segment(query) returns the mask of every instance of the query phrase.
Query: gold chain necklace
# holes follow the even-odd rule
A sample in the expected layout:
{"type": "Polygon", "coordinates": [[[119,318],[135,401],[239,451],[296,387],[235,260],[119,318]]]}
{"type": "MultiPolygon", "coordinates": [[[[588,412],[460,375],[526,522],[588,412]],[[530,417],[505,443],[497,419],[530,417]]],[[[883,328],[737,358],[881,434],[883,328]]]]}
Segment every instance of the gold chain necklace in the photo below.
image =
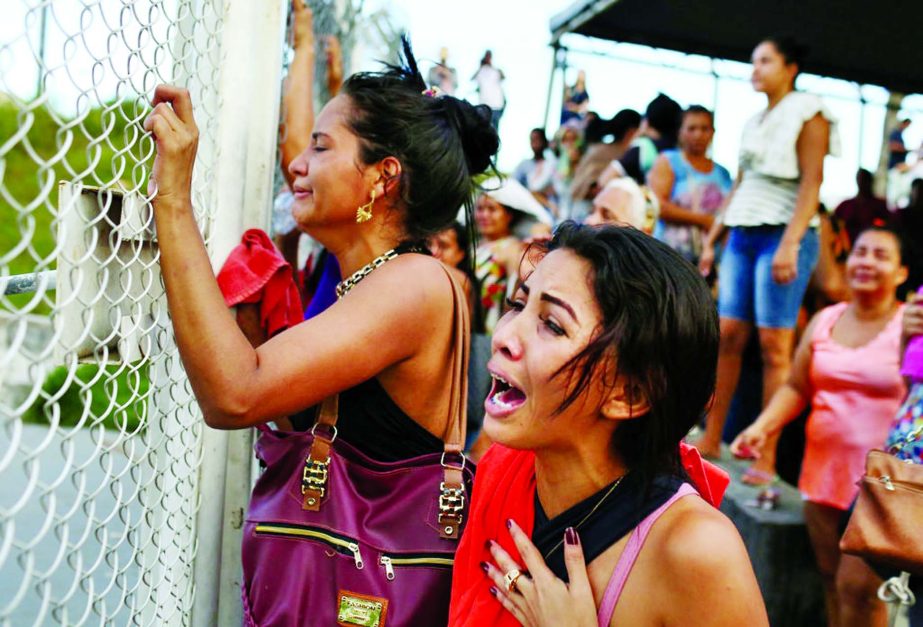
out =
{"type": "Polygon", "coordinates": [[[349,277],[337,284],[336,288],[336,292],[338,299],[344,296],[358,283],[369,274],[382,265],[398,256],[396,248],[392,248],[376,258],[355,272],[349,277]]]}
{"type": "MultiPolygon", "coordinates": [[[[623,475],[618,478],[594,506],[573,528],[576,532],[592,516],[612,493],[620,484],[622,480],[626,475],[623,475]]],[[[546,562],[551,555],[563,545],[563,537],[554,547],[544,554],[544,558],[546,562]]]]}

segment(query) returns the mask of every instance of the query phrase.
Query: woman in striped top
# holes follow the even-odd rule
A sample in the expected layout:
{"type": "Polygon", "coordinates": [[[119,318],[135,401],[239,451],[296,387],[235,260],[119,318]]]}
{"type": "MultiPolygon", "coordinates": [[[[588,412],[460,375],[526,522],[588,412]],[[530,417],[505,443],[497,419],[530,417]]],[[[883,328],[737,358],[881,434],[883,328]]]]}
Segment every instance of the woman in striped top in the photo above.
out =
{"type": "MultiPolygon", "coordinates": [[[[731,231],[722,259],[718,302],[721,330],[717,388],[714,404],[707,417],[705,434],[697,443],[703,455],[718,456],[726,414],[739,378],[742,354],[754,324],[758,331],[763,365],[763,406],[788,377],[793,349],[795,323],[806,286],[818,256],[817,215],[825,154],[839,154],[835,120],[819,97],[794,90],[794,83],[802,65],[804,50],[789,38],[776,37],[764,40],[753,50],[751,82],[755,90],[766,94],[768,107],[747,121],[742,134],[738,179],[722,218],[715,223],[703,245],[699,269],[708,274],[714,261],[714,244],[727,229],[731,231]]],[[[744,479],[751,484],[768,483],[774,479],[776,439],[767,442],[764,451],[744,479]]]]}

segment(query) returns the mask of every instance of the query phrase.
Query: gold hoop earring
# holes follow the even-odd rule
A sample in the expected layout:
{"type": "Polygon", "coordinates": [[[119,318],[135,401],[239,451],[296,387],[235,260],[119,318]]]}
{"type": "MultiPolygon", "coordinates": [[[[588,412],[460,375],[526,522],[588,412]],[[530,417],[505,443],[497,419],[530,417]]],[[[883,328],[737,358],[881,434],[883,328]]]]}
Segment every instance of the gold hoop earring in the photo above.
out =
{"type": "Polygon", "coordinates": [[[369,202],[358,207],[356,214],[356,222],[360,224],[369,221],[373,216],[372,211],[372,207],[376,197],[374,189],[371,192],[371,198],[369,202]]]}

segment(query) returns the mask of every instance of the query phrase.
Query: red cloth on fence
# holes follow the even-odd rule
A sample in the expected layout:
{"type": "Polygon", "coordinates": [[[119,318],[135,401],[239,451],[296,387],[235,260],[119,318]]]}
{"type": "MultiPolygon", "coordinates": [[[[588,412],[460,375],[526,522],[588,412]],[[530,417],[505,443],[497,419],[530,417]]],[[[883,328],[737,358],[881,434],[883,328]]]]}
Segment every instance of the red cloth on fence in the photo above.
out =
{"type": "Polygon", "coordinates": [[[241,243],[233,249],[218,274],[217,281],[227,305],[232,306],[243,303],[259,303],[261,325],[269,337],[303,321],[303,311],[299,295],[290,266],[275,247],[268,235],[260,229],[249,229],[242,236],[241,243]]]}
{"type": "MultiPolygon", "coordinates": [[[[506,520],[513,519],[530,538],[533,531],[535,482],[534,453],[493,445],[479,462],[468,522],[457,552],[454,566],[449,623],[451,627],[469,626],[488,627],[516,627],[519,623],[489,592],[490,583],[480,565],[481,561],[492,561],[486,545],[488,540],[497,541],[517,562],[523,563],[510,535],[506,531],[506,520]]],[[[702,497],[714,507],[719,506],[730,480],[728,474],[713,464],[702,459],[697,450],[683,443],[680,447],[682,465],[702,497]]]]}

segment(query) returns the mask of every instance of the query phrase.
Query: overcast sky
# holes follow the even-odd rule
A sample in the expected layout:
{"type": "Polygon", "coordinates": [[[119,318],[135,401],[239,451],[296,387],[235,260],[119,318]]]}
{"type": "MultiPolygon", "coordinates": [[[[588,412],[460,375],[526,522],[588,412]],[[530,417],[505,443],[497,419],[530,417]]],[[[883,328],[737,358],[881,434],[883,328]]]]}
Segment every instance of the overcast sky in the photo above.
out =
{"type": "MultiPolygon", "coordinates": [[[[494,52],[494,64],[505,72],[508,107],[501,123],[500,169],[510,170],[528,154],[528,131],[543,124],[552,63],[549,23],[552,16],[569,6],[568,0],[366,0],[370,10],[386,6],[397,25],[408,30],[424,72],[435,61],[441,46],[446,46],[461,81],[460,95],[478,100],[471,78],[485,49],[494,52]]],[[[710,59],[628,45],[616,45],[572,35],[564,40],[570,48],[568,81],[572,81],[577,69],[586,69],[592,109],[607,117],[628,106],[642,112],[647,102],[662,90],[684,105],[697,103],[716,110],[715,158],[734,172],[741,128],[746,119],[765,105],[765,99],[750,89],[748,65],[721,61],[714,65],[721,79],[714,81],[710,59]]],[[[878,87],[865,87],[862,92],[868,102],[863,115],[856,84],[804,75],[799,80],[799,88],[821,94],[839,120],[843,157],[828,160],[822,196],[829,204],[854,193],[854,171],[859,164],[875,170],[880,150],[887,93],[878,87]]],[[[86,51],[105,57],[109,27],[99,18],[89,20],[77,0],[55,0],[55,18],[48,40],[48,63],[61,66],[49,86],[53,103],[63,109],[73,108],[76,94],[69,84],[72,80],[92,87],[92,60],[86,51]],[[65,45],[65,34],[81,34],[80,23],[88,24],[77,42],[65,45]]],[[[32,0],[0,0],[6,18],[0,22],[0,75],[3,89],[27,96],[35,91],[35,58],[20,33],[31,33],[35,45],[39,12],[28,8],[32,0]]],[[[126,36],[131,37],[131,16],[121,11],[122,0],[100,0],[109,15],[121,17],[109,23],[126,23],[126,36]]],[[[916,147],[923,139],[923,114],[911,113],[914,123],[905,135],[909,146],[916,147]]],[[[556,123],[560,105],[561,80],[552,87],[552,121],[556,123]]],[[[904,103],[911,110],[923,111],[923,97],[913,96],[904,103]]],[[[108,85],[104,79],[97,88],[103,99],[108,85]]],[[[359,64],[368,70],[373,64],[370,56],[359,64]]]]}
{"type": "MultiPolygon", "coordinates": [[[[485,49],[493,50],[494,65],[505,70],[508,107],[501,124],[502,151],[499,165],[508,170],[528,154],[528,133],[530,128],[542,125],[552,61],[549,22],[552,16],[569,6],[569,0],[470,0],[464,3],[423,0],[393,0],[389,3],[396,20],[409,28],[418,57],[436,58],[441,45],[450,49],[450,62],[458,68],[462,84],[462,94],[477,99],[470,80],[485,49]]],[[[626,106],[642,112],[647,102],[661,90],[685,105],[697,103],[715,109],[717,94],[716,131],[713,153],[715,158],[735,173],[740,133],[745,120],[766,105],[764,96],[753,92],[748,81],[750,65],[725,61],[716,63],[716,70],[723,78],[717,82],[710,76],[711,62],[706,58],[624,44],[616,45],[573,35],[564,41],[570,47],[568,81],[573,81],[577,68],[587,70],[591,108],[608,117],[626,106]],[[613,54],[631,58],[634,62],[612,58],[613,54]]],[[[873,86],[864,87],[863,94],[868,103],[863,116],[856,84],[806,75],[799,78],[798,88],[821,94],[839,121],[843,157],[827,160],[823,199],[832,204],[855,192],[854,173],[859,165],[875,170],[880,152],[887,91],[873,86]],[[859,137],[861,126],[863,137],[861,157],[859,137]]],[[[913,113],[915,122],[905,134],[908,146],[917,147],[923,139],[923,115],[913,113]]],[[[554,85],[553,111],[559,111],[561,84],[554,85]]],[[[913,96],[905,104],[912,108],[923,109],[923,97],[913,96]]]]}

